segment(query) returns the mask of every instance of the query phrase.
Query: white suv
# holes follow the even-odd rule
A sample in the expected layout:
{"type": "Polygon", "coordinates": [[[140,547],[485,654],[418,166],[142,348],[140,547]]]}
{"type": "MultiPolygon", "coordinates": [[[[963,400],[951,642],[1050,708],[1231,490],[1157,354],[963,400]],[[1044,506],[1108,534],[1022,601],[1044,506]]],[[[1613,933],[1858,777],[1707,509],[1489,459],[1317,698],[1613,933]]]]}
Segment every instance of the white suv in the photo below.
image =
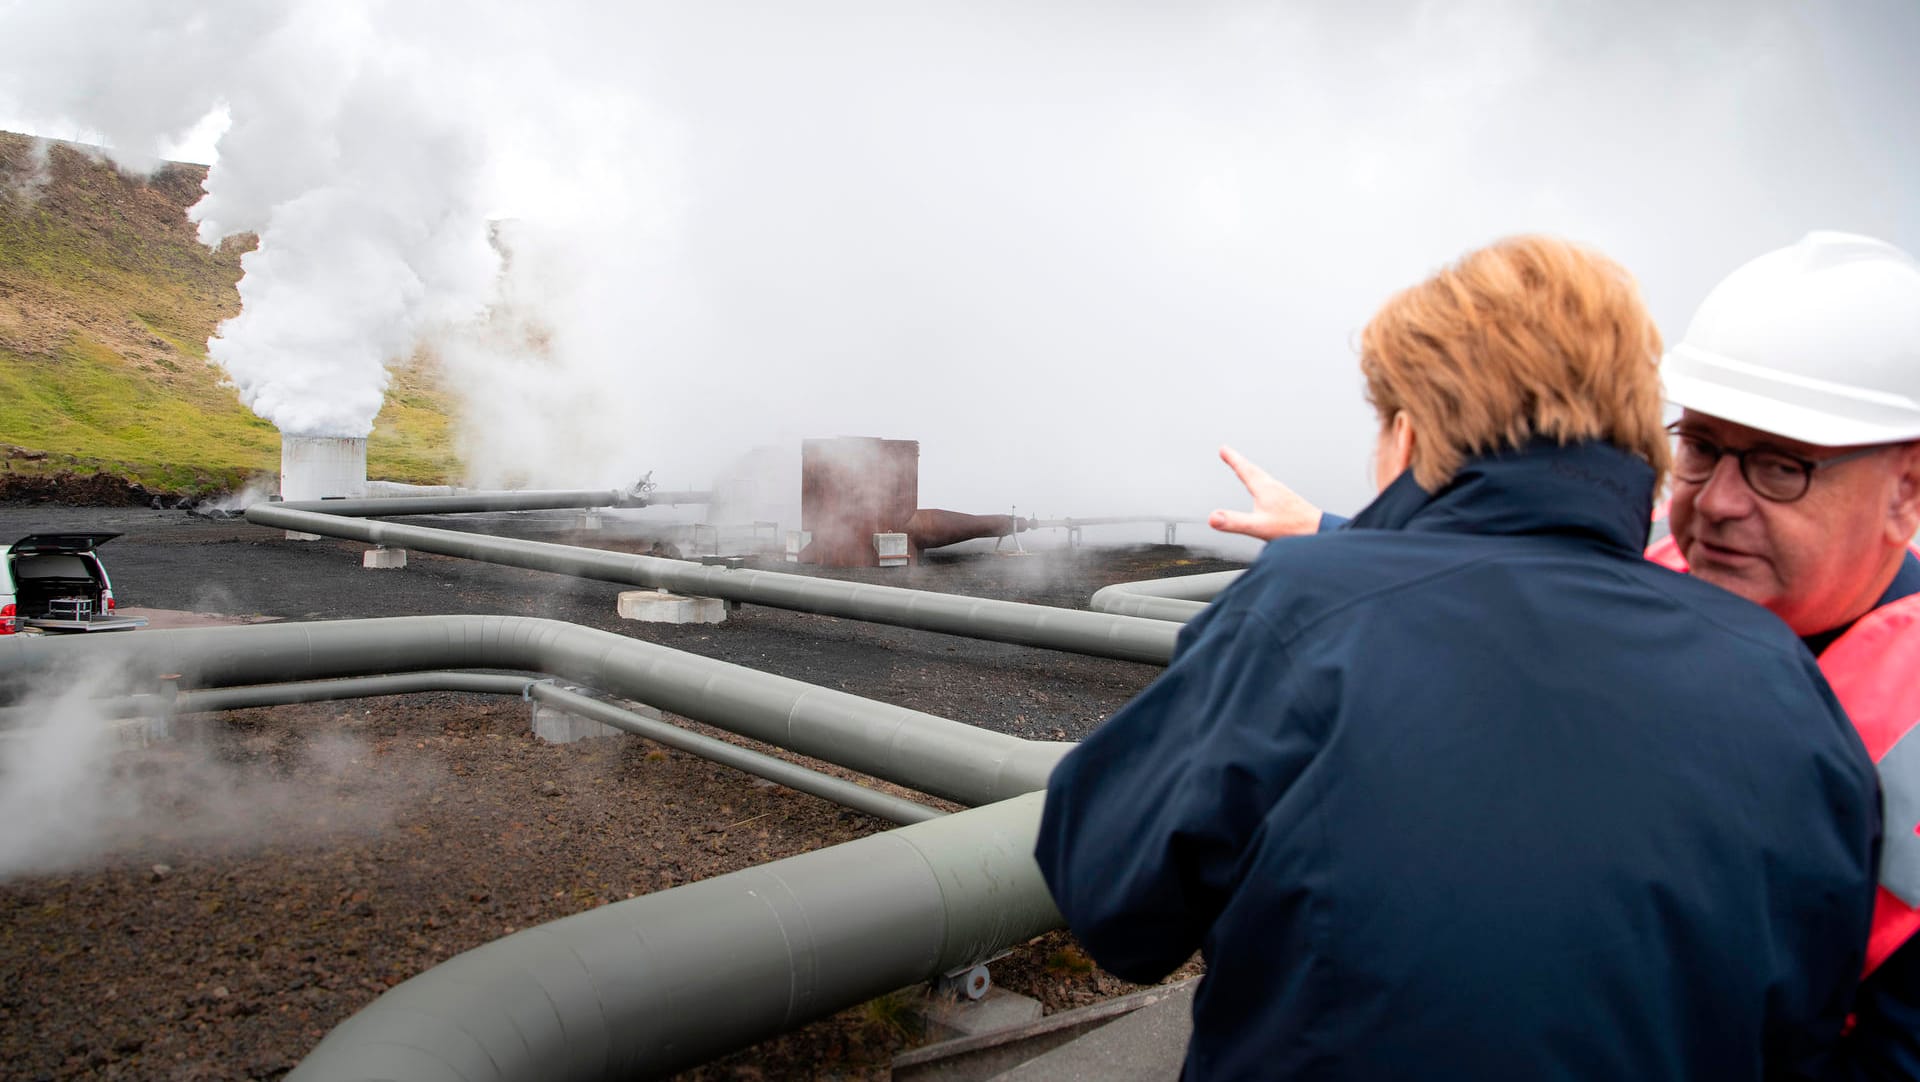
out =
{"type": "Polygon", "coordinates": [[[146,626],[146,618],[118,616],[110,580],[94,549],[119,534],[115,533],[59,533],[30,535],[13,544],[5,555],[5,573],[0,575],[0,637],[21,632],[60,633],[123,630],[146,626]]]}

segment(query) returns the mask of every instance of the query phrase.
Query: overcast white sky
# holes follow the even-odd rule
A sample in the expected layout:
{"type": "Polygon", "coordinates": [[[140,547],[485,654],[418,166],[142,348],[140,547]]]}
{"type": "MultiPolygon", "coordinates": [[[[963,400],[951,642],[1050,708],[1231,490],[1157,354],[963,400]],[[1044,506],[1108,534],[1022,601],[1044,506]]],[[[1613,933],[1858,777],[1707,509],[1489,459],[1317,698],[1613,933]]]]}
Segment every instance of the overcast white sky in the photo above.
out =
{"type": "MultiPolygon", "coordinates": [[[[328,47],[408,72],[409,109],[324,112],[325,88],[183,79],[176,65],[214,73],[251,38],[148,20],[138,32],[118,30],[112,0],[33,6],[0,2],[0,28],[64,42],[46,67],[0,79],[0,127],[84,140],[107,131],[155,131],[146,150],[209,159],[216,130],[180,130],[221,101],[252,142],[219,146],[234,186],[277,162],[276,191],[299,192],[298,153],[239,158],[277,126],[307,125],[295,146],[350,159],[355,136],[336,139],[328,123],[392,124],[387,140],[470,139],[480,152],[427,158],[422,184],[466,192],[531,237],[515,268],[522,317],[543,324],[555,359],[528,370],[468,357],[482,458],[497,469],[518,460],[545,483],[598,483],[653,469],[671,485],[704,485],[747,447],[843,433],[921,439],[924,505],[1068,515],[1145,511],[1193,514],[1240,499],[1213,448],[1231,441],[1323,503],[1349,511],[1366,500],[1369,427],[1350,343],[1380,300],[1466,250],[1512,232],[1551,231],[1595,244],[1635,270],[1670,341],[1711,284],[1742,261],[1818,227],[1867,232],[1920,251],[1919,5],[1907,0],[1705,2],[1041,3],[600,4],[563,0],[534,15],[519,4],[354,0],[328,47]],[[178,91],[169,130],[129,103],[178,91]]],[[[266,17],[237,2],[181,6],[217,23],[229,9],[243,25],[266,17]]],[[[263,200],[262,222],[299,199],[263,200]]]]}
{"type": "MultiPolygon", "coordinates": [[[[158,148],[158,155],[167,160],[210,165],[218,159],[217,142],[228,126],[229,118],[224,107],[214,107],[207,112],[201,120],[177,138],[162,141],[158,148]]],[[[36,118],[31,115],[13,115],[0,111],[0,131],[8,131],[97,146],[107,142],[100,132],[73,123],[63,124],[36,118]]]]}

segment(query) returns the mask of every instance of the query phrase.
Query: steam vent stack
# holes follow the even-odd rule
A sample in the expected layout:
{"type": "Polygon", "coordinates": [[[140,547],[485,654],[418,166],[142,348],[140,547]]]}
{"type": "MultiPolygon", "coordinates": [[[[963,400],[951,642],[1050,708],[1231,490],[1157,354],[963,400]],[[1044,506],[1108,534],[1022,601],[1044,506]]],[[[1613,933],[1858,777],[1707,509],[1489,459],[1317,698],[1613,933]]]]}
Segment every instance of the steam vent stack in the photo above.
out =
{"type": "MultiPolygon", "coordinates": [[[[360,498],[366,496],[366,438],[323,437],[282,435],[281,497],[287,501],[308,501],[332,498],[360,498]]],[[[288,531],[287,538],[295,540],[316,540],[317,535],[288,531]]]]}
{"type": "Polygon", "coordinates": [[[832,567],[880,566],[874,535],[904,533],[918,505],[918,441],[861,437],[803,440],[801,509],[802,529],[811,533],[812,541],[800,555],[803,562],[832,567]]]}

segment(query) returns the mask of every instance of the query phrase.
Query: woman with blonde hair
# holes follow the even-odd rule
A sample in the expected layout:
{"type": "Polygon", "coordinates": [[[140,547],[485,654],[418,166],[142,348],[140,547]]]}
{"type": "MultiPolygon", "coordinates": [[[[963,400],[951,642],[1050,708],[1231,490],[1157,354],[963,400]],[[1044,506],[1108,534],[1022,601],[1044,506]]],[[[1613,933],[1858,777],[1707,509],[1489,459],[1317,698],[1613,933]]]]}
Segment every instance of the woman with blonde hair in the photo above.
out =
{"type": "Polygon", "coordinates": [[[1052,777],[1036,855],[1065,917],[1097,962],[1127,980],[1155,982],[1200,949],[1207,957],[1185,1067],[1189,1079],[1766,1079],[1815,1071],[1842,1028],[1872,908],[1878,816],[1874,771],[1814,665],[1789,630],[1759,608],[1641,559],[1655,490],[1668,463],[1658,372],[1659,338],[1630,276],[1603,256],[1561,240],[1523,236],[1479,250],[1387,302],[1362,335],[1360,365],[1378,420],[1377,499],[1343,531],[1279,540],[1185,632],[1169,670],[1066,758],[1052,777]]]}

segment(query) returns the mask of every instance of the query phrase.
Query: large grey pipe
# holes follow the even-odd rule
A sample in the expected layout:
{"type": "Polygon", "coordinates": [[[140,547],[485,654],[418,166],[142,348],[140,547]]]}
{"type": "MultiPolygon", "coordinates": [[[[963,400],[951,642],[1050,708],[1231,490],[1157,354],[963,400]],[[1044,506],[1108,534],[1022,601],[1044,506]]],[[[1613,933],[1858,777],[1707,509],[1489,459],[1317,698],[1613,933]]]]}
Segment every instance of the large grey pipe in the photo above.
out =
{"type": "Polygon", "coordinates": [[[411,496],[279,502],[269,506],[347,517],[378,517],[609,507],[641,507],[655,505],[711,502],[711,492],[654,492],[642,494],[617,489],[613,490],[543,490],[476,492],[439,496],[411,496]]]}
{"type": "Polygon", "coordinates": [[[926,793],[975,806],[1043,787],[1048,773],[1071,745],[1032,741],[597,630],[544,619],[500,616],[428,616],[196,629],[147,630],[135,635],[19,638],[0,649],[0,686],[16,684],[30,674],[62,667],[136,680],[181,673],[183,686],[221,686],[457,668],[528,670],[553,674],[926,793]]]}
{"type": "Polygon", "coordinates": [[[332,1031],[288,1078],[301,1082],[410,1079],[473,1082],[563,1082],[658,1077],[878,996],[966,966],[1063,924],[1032,856],[1044,794],[1032,794],[597,909],[505,937],[450,960],[394,988],[332,1031]]]}
{"type": "Polygon", "coordinates": [[[1208,603],[1242,574],[1242,570],[1227,571],[1114,584],[1095,592],[1088,604],[1096,611],[1161,621],[1180,623],[1189,621],[1205,609],[1208,603]]]}
{"type": "Polygon", "coordinates": [[[1139,662],[1164,664],[1171,656],[1177,630],[1162,621],[771,572],[694,565],[684,561],[390,523],[348,519],[277,504],[255,504],[244,515],[254,524],[637,586],[664,588],[696,595],[1139,662]]]}

